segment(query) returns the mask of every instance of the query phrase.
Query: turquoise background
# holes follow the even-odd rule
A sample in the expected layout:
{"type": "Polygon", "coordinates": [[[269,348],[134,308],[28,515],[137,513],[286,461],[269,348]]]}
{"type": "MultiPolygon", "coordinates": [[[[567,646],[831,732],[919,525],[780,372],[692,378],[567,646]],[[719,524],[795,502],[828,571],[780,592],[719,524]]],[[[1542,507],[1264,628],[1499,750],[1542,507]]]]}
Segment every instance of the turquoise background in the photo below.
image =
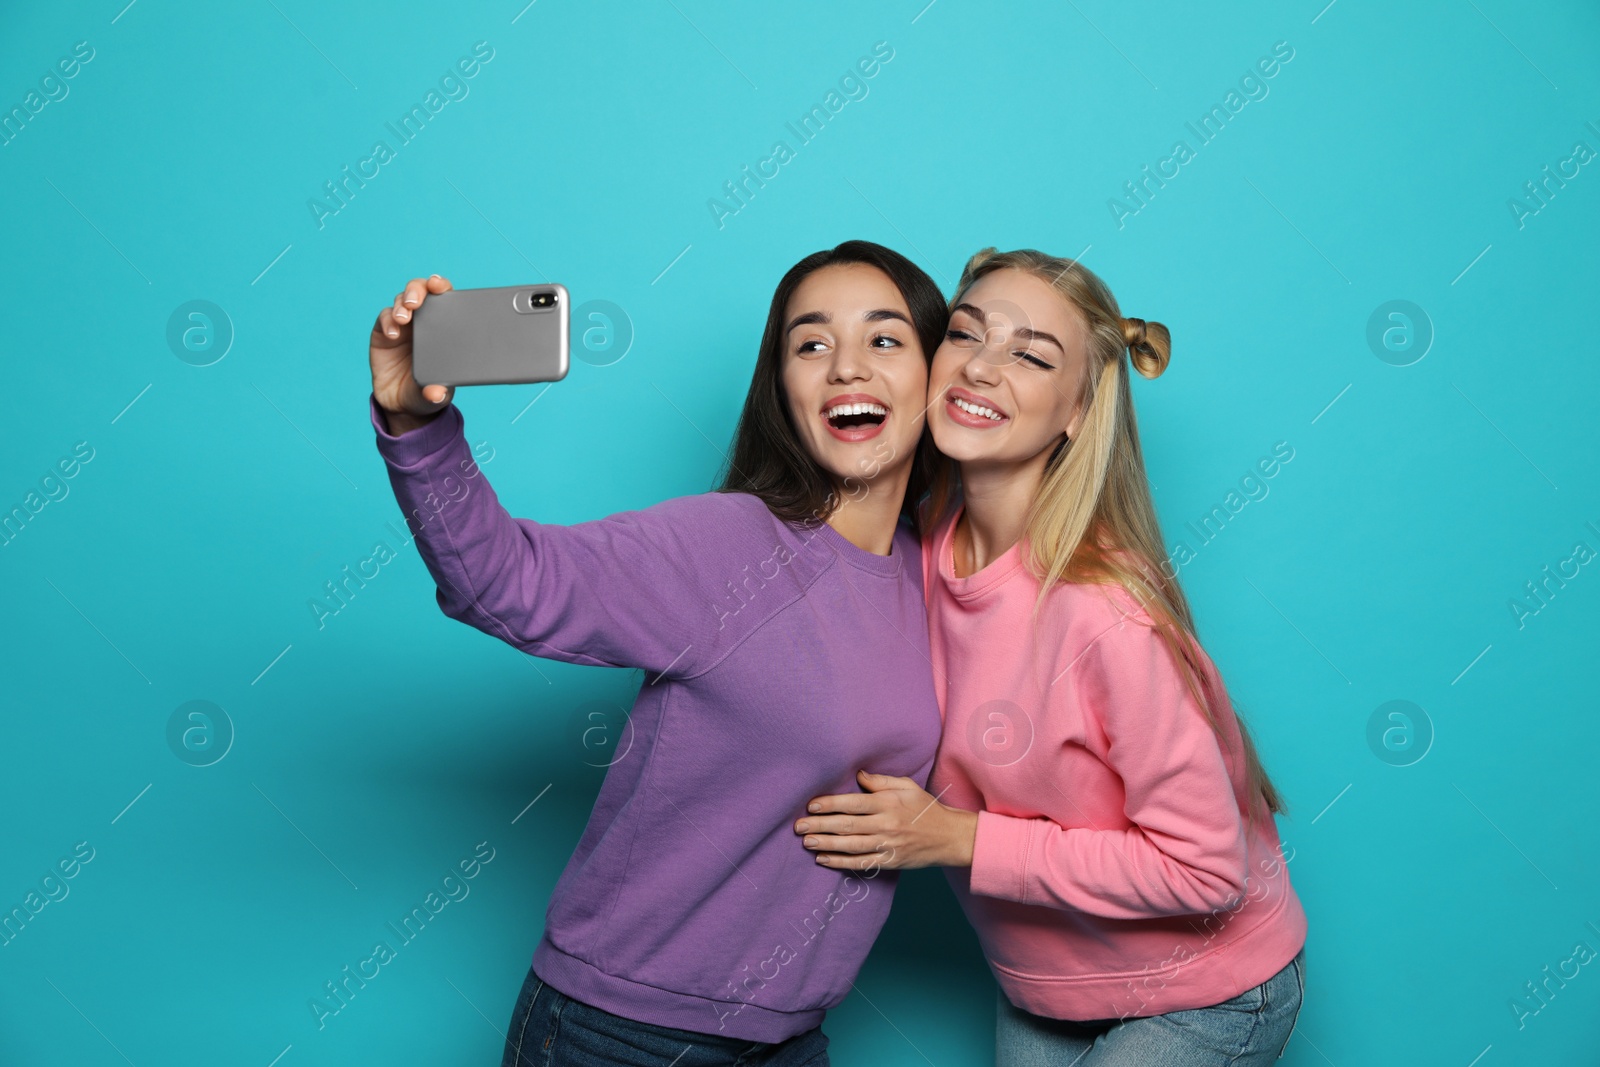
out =
{"type": "MultiPolygon", "coordinates": [[[[1520,223],[1508,202],[1581,141],[1600,151],[1600,15],[1590,3],[1280,1],[1211,6],[897,1],[776,6],[682,1],[344,5],[285,0],[218,5],[113,2],[9,6],[0,20],[0,105],[9,112],[81,40],[95,55],[0,151],[6,296],[0,509],[19,507],[80,441],[94,454],[0,550],[6,677],[0,908],[13,909],[82,840],[95,855],[0,951],[0,1061],[10,1064],[493,1063],[551,891],[603,774],[583,738],[589,709],[630,700],[638,674],[539,662],[439,614],[427,570],[408,546],[320,629],[309,605],[401,523],[367,419],[366,331],[406,278],[438,271],[463,287],[560,280],[579,302],[610,300],[632,349],[596,345],[560,384],[462,390],[468,438],[494,450],[484,469],[513,513],[568,523],[708,489],[733,428],[773,285],[793,260],[849,237],[875,239],[909,254],[949,290],[968,254],[987,244],[1080,254],[1133,314],[1170,325],[1175,359],[1160,380],[1135,382],[1142,437],[1169,545],[1283,441],[1294,456],[1180,571],[1206,641],[1292,807],[1279,824],[1310,924],[1307,998],[1285,1065],[1590,1063],[1600,1042],[1600,967],[1588,965],[1519,1017],[1513,1003],[1583,944],[1600,952],[1600,873],[1595,847],[1597,564],[1548,580],[1579,542],[1600,551],[1594,314],[1600,163],[1589,162],[1520,223]],[[307,1004],[483,840],[496,851],[470,888],[320,1030],[307,1004]],[[494,57],[320,229],[307,205],[480,40],[494,57]],[[808,145],[785,131],[881,40],[894,56],[808,145]],[[223,709],[232,746],[208,767],[184,762],[167,724],[194,699],[223,709]],[[1208,145],[1186,130],[1281,40],[1295,53],[1208,145]],[[720,229],[707,202],[782,137],[796,156],[720,229]],[[1196,155],[1119,228],[1108,202],[1182,137],[1196,155]],[[193,299],[215,303],[210,348],[168,344],[169,318],[193,299]],[[1369,318],[1393,299],[1417,305],[1390,343],[1368,344],[1369,318]],[[1417,706],[1386,745],[1368,722],[1394,699],[1417,706]]],[[[855,990],[828,1018],[834,1064],[981,1064],[991,1057],[994,985],[939,872],[913,872],[855,990]]]]}

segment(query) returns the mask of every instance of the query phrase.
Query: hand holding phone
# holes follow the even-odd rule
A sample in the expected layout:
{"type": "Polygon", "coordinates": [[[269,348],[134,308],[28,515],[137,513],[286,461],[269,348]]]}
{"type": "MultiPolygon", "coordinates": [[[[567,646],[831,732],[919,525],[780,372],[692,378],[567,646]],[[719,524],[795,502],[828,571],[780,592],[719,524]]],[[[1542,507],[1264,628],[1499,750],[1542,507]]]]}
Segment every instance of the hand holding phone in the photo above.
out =
{"type": "Polygon", "coordinates": [[[413,278],[395,298],[393,305],[383,308],[377,317],[370,336],[369,353],[374,398],[385,414],[391,433],[399,434],[426,423],[450,402],[454,388],[440,384],[420,385],[412,372],[412,315],[428,296],[448,292],[452,287],[448,279],[432,274],[428,279],[413,278]]]}
{"type": "Polygon", "coordinates": [[[454,290],[448,280],[434,274],[427,279],[413,279],[379,315],[369,343],[374,396],[387,415],[392,432],[401,433],[427,422],[450,401],[455,385],[559,381],[568,371],[568,293],[559,283],[464,290],[454,290]]]}

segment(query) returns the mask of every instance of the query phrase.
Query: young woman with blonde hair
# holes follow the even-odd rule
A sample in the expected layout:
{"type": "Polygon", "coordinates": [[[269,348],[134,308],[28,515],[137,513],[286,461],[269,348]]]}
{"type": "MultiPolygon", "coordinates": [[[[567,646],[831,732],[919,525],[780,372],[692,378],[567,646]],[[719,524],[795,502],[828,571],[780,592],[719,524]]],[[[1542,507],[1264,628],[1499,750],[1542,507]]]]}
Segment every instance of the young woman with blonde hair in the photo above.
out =
{"type": "Polygon", "coordinates": [[[927,791],[908,778],[859,772],[864,792],[814,797],[795,828],[821,865],[847,870],[944,866],[999,984],[996,1061],[1000,1065],[1263,1065],[1282,1055],[1303,1001],[1306,917],[1291,884],[1273,813],[1286,810],[1196,633],[1190,610],[1165,551],[1144,468],[1129,383],[1129,367],[1152,379],[1169,365],[1171,339],[1164,325],[1123,317],[1108,287],[1081,264],[1030,250],[990,250],[971,257],[951,302],[952,318],[930,372],[928,424],[944,460],[931,471],[922,546],[931,654],[944,731],[927,791]]]}

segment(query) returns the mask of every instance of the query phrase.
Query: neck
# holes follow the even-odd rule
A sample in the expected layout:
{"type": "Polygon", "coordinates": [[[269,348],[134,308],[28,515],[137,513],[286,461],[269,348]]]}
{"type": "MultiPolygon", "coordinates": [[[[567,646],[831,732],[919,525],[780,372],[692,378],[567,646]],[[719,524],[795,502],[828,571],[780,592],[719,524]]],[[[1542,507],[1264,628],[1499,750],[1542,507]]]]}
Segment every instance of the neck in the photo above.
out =
{"type": "Polygon", "coordinates": [[[1020,464],[998,465],[966,461],[960,465],[964,508],[954,534],[956,575],[964,577],[983,569],[1014,546],[1025,532],[1027,511],[1041,490],[1049,451],[1020,464]]]}
{"type": "Polygon", "coordinates": [[[826,521],[834,530],[857,547],[880,556],[890,555],[909,479],[909,465],[902,465],[894,472],[887,472],[872,480],[855,480],[847,490],[835,487],[840,503],[826,521]]]}

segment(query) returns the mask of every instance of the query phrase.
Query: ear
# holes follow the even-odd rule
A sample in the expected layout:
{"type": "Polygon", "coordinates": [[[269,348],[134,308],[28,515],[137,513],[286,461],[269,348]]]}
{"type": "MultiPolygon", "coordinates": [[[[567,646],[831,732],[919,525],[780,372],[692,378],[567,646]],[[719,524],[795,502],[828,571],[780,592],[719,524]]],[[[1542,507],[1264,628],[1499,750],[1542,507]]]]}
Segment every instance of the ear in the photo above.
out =
{"type": "Polygon", "coordinates": [[[1069,440],[1076,440],[1088,413],[1088,403],[1081,400],[1064,430],[1069,440]]]}

